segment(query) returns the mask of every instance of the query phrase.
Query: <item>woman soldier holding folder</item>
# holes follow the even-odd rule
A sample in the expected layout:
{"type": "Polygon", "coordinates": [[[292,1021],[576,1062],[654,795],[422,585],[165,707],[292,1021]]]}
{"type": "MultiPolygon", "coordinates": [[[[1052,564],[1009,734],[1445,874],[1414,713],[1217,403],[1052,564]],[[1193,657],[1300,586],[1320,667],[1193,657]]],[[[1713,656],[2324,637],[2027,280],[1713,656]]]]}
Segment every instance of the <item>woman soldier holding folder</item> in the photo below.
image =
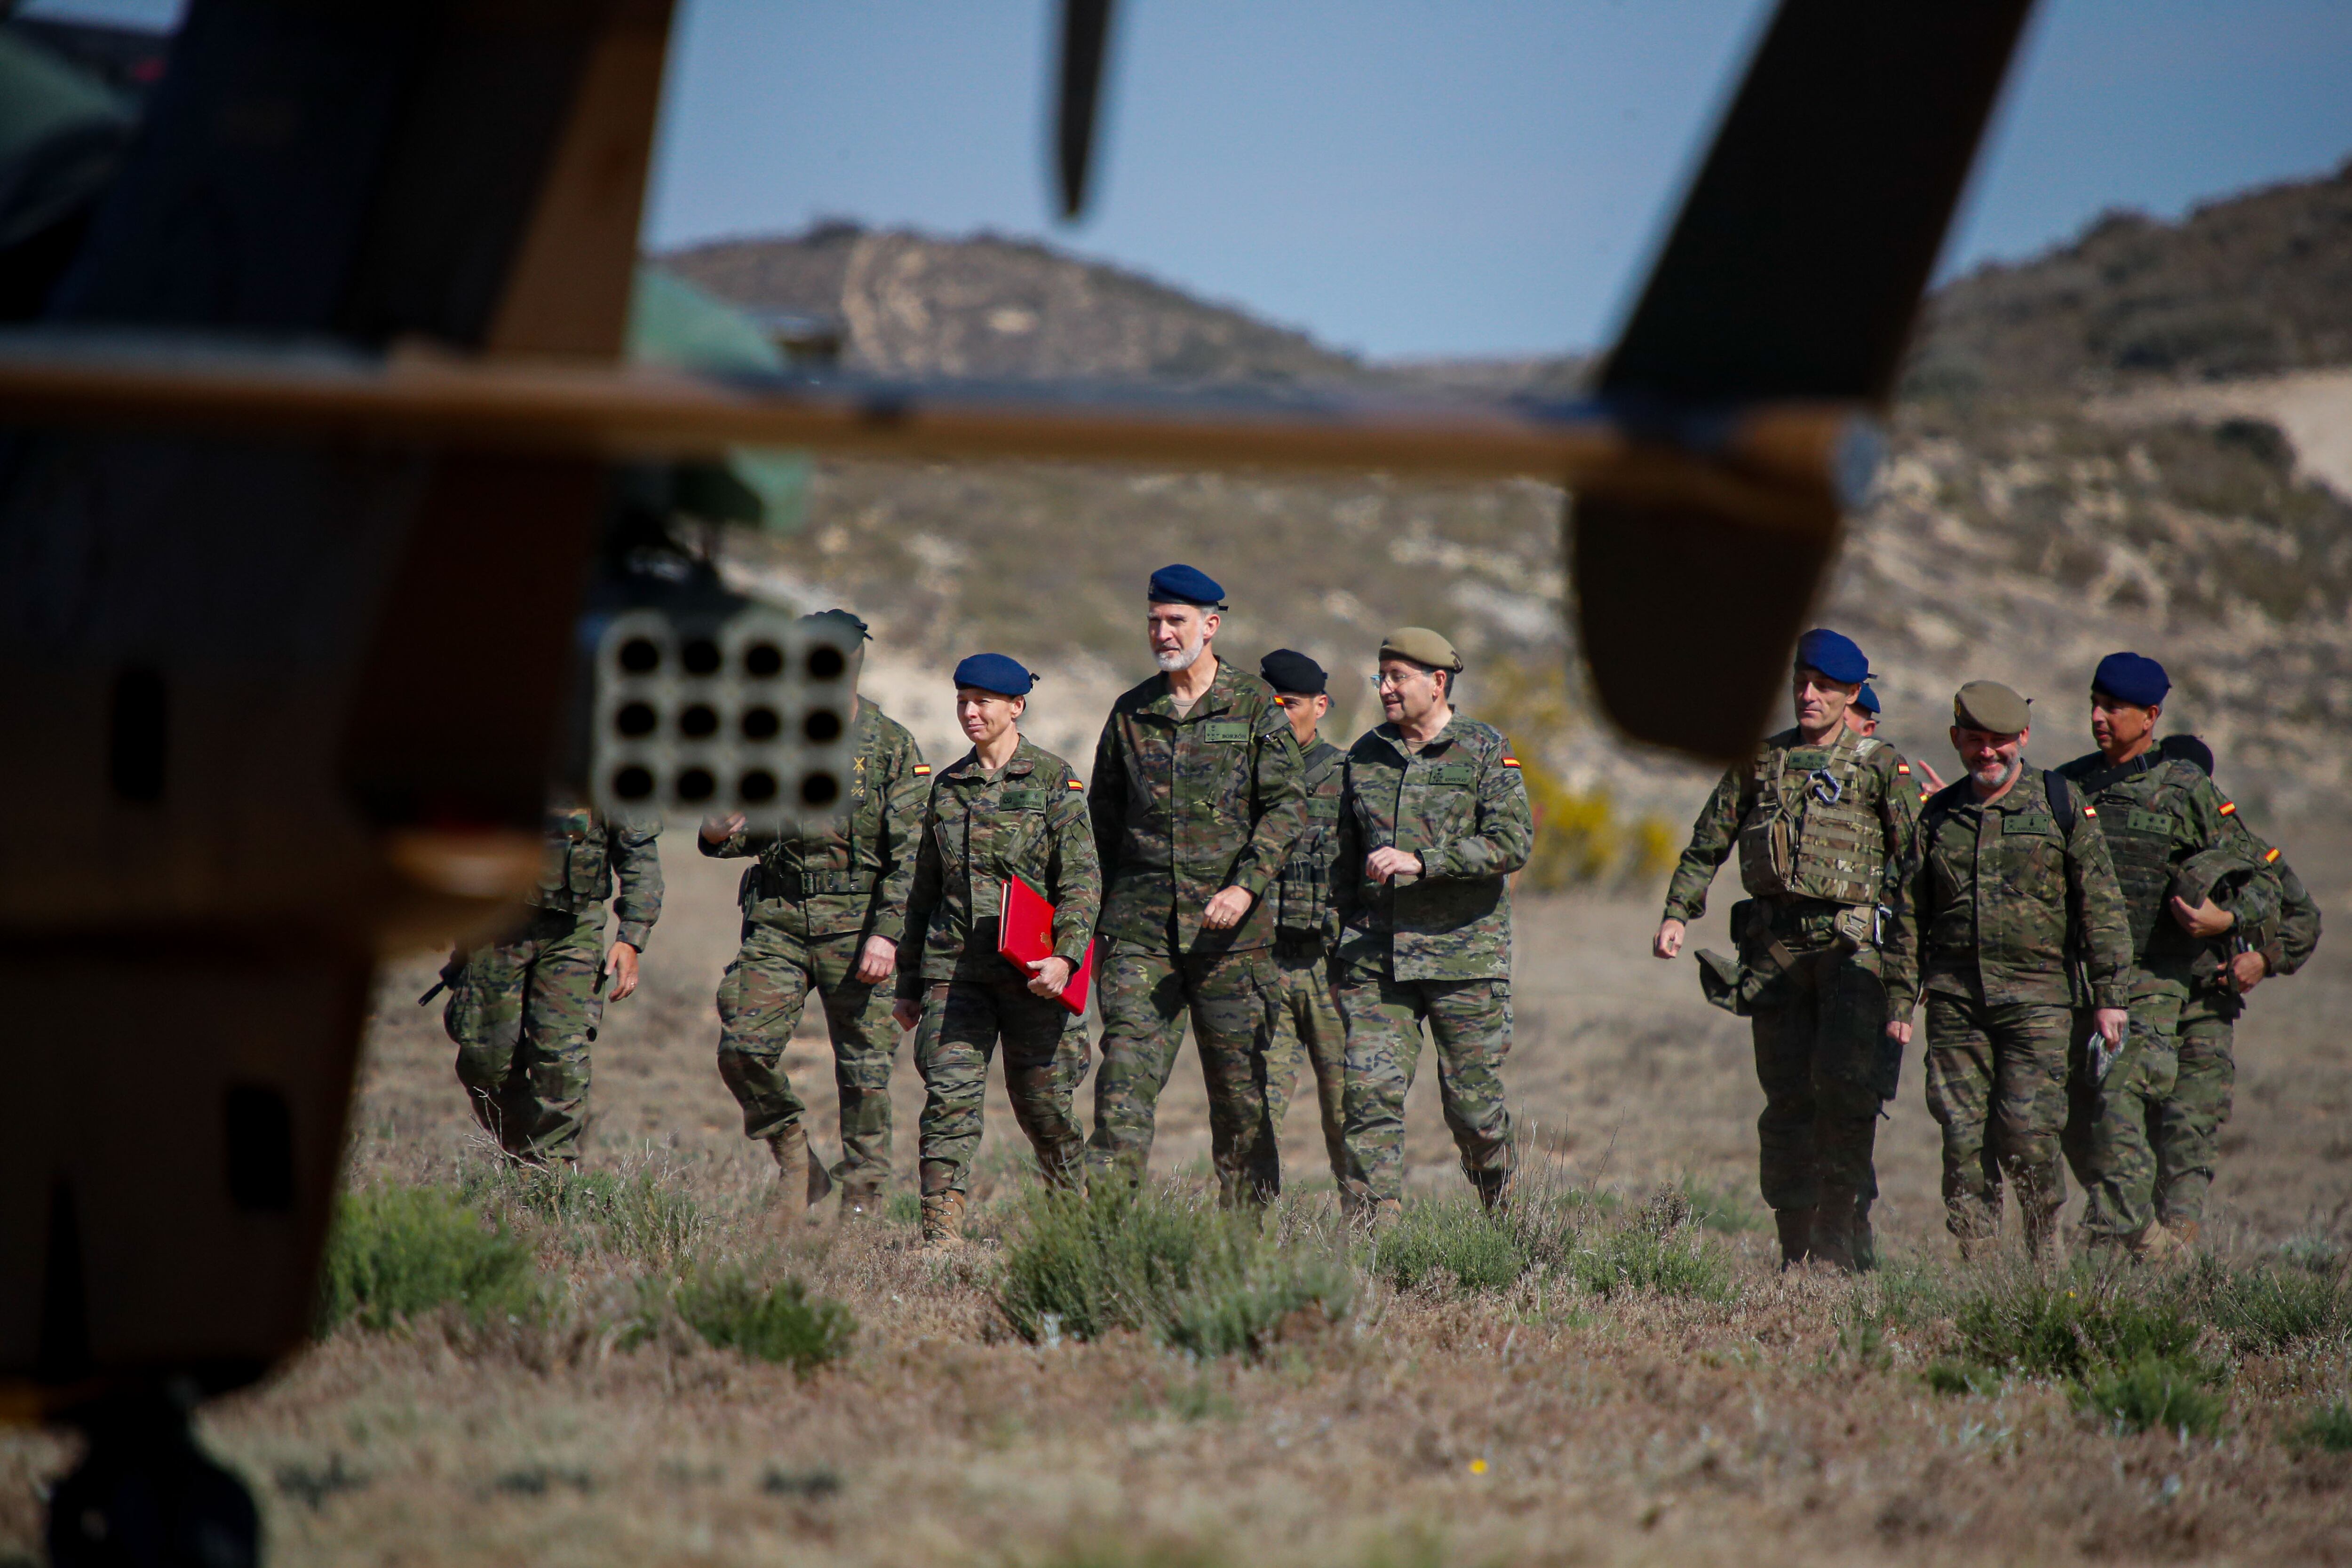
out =
{"type": "Polygon", "coordinates": [[[1087,1036],[1061,995],[1085,960],[1100,904],[1100,875],[1082,785],[1065,760],[1031,744],[1016,728],[1034,677],[1014,659],[984,653],[966,658],[954,670],[959,723],[974,746],[961,759],[936,773],[922,818],[906,936],[919,962],[900,962],[896,1017],[903,1027],[919,1027],[914,1057],[927,1091],[919,1128],[922,1234],[930,1244],[961,1240],[970,1166],[980,1140],[987,1061],[1000,1037],[1003,1043],[1007,1095],[1048,1181],[1075,1185],[1082,1167],[1084,1137],[1072,1106],[1085,1062],[1087,1036]],[[1052,905],[1052,954],[1019,968],[1000,954],[1000,905],[1004,885],[1017,877],[1052,905]]]}

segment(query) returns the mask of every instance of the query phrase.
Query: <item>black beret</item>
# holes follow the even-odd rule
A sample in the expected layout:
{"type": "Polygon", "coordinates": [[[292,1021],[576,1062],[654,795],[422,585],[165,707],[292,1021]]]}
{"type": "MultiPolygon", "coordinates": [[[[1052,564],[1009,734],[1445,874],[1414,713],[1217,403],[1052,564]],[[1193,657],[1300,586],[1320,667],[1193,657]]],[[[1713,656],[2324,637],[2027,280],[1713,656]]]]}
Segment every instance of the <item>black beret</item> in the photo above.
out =
{"type": "Polygon", "coordinates": [[[1328,688],[1328,673],[1315,661],[1304,653],[1289,649],[1277,649],[1265,655],[1261,662],[1260,674],[1277,694],[1310,695],[1326,695],[1328,688]]]}

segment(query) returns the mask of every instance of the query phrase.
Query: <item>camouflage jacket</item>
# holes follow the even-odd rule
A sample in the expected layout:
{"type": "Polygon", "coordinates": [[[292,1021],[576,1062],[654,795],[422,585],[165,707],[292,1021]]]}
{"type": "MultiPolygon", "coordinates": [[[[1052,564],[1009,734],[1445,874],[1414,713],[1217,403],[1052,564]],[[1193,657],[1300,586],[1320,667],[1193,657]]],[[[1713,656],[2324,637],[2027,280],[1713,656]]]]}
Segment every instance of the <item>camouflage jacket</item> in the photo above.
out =
{"type": "Polygon", "coordinates": [[[2247,936],[2250,946],[2263,956],[2271,975],[2283,976],[2294,974],[2315,950],[2322,931],[2320,909],[2305,886],[2274,848],[2266,852],[2265,860],[2280,891],[2279,908],[2267,923],[2247,936]]]}
{"type": "Polygon", "coordinates": [[[921,962],[899,964],[898,994],[918,1000],[924,986],[962,976],[998,972],[1007,962],[997,951],[1003,883],[1016,875],[1055,906],[1054,951],[1076,966],[1093,936],[1101,900],[1101,881],[1081,784],[1066,761],[1024,738],[1003,769],[991,776],[971,751],[937,776],[919,819],[919,843],[906,916],[909,938],[920,944],[921,962]]]}
{"type": "Polygon", "coordinates": [[[1307,821],[1300,750],[1285,715],[1264,680],[1222,660],[1211,685],[1183,717],[1176,716],[1165,675],[1156,674],[1117,699],[1098,743],[1089,792],[1092,830],[1106,883],[1099,936],[1105,941],[1205,954],[1266,946],[1272,939],[1272,911],[1265,895],[1307,821]],[[1203,931],[1201,915],[1208,900],[1226,886],[1240,886],[1256,901],[1239,925],[1225,931],[1203,931]]]}
{"type": "Polygon", "coordinates": [[[2130,927],[2105,841],[2079,795],[2062,821],[2053,813],[2042,770],[2029,767],[2006,794],[1989,805],[1979,801],[1967,777],[1931,799],[1920,817],[1906,883],[1899,893],[1885,950],[1890,1018],[1907,1019],[1921,990],[1982,998],[1986,1004],[2073,1004],[2069,957],[2080,956],[2095,1007],[2125,1008],[2132,987],[2130,927]]]}
{"type": "Polygon", "coordinates": [[[1392,979],[1508,979],[1513,933],[1507,877],[1525,864],[1533,848],[1533,820],[1519,766],[1499,731],[1456,714],[1438,735],[1416,752],[1406,749],[1394,726],[1384,723],[1360,737],[1347,754],[1332,877],[1341,929],[1338,959],[1349,968],[1384,972],[1392,979]],[[1383,886],[1366,876],[1366,860],[1375,849],[1391,846],[1418,853],[1425,868],[1420,876],[1400,875],[1383,886]]]}
{"type": "Polygon", "coordinates": [[[758,857],[740,880],[738,897],[747,920],[811,937],[860,933],[903,943],[908,894],[913,880],[918,821],[931,779],[910,733],[862,695],[858,699],[851,781],[844,813],[818,835],[781,837],[771,831],[748,828],[716,844],[697,835],[701,853],[717,858],[758,857]]]}
{"type": "Polygon", "coordinates": [[[2200,768],[2183,759],[2168,759],[2152,751],[2127,764],[2111,765],[2096,751],[2056,769],[2093,808],[2116,872],[2130,926],[2139,990],[2185,997],[2196,982],[2197,960],[2215,944],[2191,936],[2168,913],[2170,888],[2183,861],[2218,848],[2233,852],[2258,875],[2231,910],[2250,930],[2269,919],[2275,923],[2278,883],[2265,872],[2267,849],[2238,820],[2235,810],[2200,768]]]}
{"type": "Polygon", "coordinates": [[[1855,905],[1889,904],[1903,876],[1920,804],[1910,766],[1890,744],[1842,728],[1825,745],[1809,746],[1793,727],[1768,737],[1754,759],[1727,771],[1701,811],[1671,880],[1664,916],[1690,923],[1706,914],[1707,889],[1719,865],[1738,850],[1743,885],[1751,897],[1855,905]]]}
{"type": "Polygon", "coordinates": [[[1307,792],[1307,829],[1294,844],[1278,877],[1273,900],[1276,905],[1275,923],[1280,939],[1303,944],[1312,939],[1328,947],[1338,936],[1337,910],[1330,879],[1338,843],[1337,825],[1344,781],[1345,752],[1319,738],[1303,755],[1303,780],[1307,792]]]}
{"type": "Polygon", "coordinates": [[[612,822],[585,806],[551,806],[545,816],[545,850],[541,880],[527,900],[536,907],[576,914],[604,904],[618,886],[616,939],[642,951],[661,910],[664,884],[656,841],[661,830],[658,821],[612,822]]]}

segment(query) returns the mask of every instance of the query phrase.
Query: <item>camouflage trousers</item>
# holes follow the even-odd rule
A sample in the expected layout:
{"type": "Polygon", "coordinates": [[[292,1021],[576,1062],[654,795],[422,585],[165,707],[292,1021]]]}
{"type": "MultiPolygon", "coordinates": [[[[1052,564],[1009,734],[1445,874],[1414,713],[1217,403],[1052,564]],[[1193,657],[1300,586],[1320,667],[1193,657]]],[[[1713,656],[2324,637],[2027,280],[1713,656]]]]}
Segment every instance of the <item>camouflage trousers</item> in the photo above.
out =
{"type": "Polygon", "coordinates": [[[991,1055],[1003,1041],[1005,1085],[1016,1121],[1028,1138],[1046,1180],[1059,1186],[1076,1185],[1084,1166],[1084,1140],[1074,1105],[1075,1090],[1087,1067],[1087,1038],[1082,1022],[1055,999],[1034,996],[1019,975],[1005,967],[1003,975],[929,986],[915,1041],[914,1060],[927,1092],[919,1125],[920,1183],[923,1196],[964,1191],[982,1136],[986,1076],[991,1055]]]}
{"type": "Polygon", "coordinates": [[[814,988],[823,1006],[834,1056],[844,1157],[835,1174],[848,1187],[871,1191],[884,1185],[891,1171],[892,1119],[888,1083],[901,1031],[890,1015],[896,994],[896,977],[872,986],[853,977],[865,941],[858,933],[804,938],[769,923],[746,922],[740,952],[725,972],[716,1000],[721,1026],[717,1061],[723,1080],[743,1110],[745,1135],[755,1140],[771,1139],[803,1121],[806,1110],[781,1064],[782,1054],[802,1017],[809,992],[814,988]]]}
{"type": "Polygon", "coordinates": [[[2243,1005],[2227,998],[2219,1004],[2200,997],[2185,1007],[2178,1033],[2177,1070],[2171,1090],[2158,1108],[2155,1137],[2156,1174],[2154,1205],[2158,1218],[2170,1229],[2201,1222],[2206,1195],[2215,1176],[2221,1132],[2231,1112],[2235,1073],[2233,1037],[2235,1011],[2243,1005]]]}
{"type": "Polygon", "coordinates": [[[1280,1191],[1277,1101],[1268,1095],[1267,1078],[1276,1009],[1273,961],[1265,948],[1186,956],[1121,943],[1112,946],[1107,967],[1098,964],[1099,1003],[1104,1028],[1087,1160],[1091,1171],[1118,1171],[1136,1182],[1148,1167],[1158,1100],[1171,1076],[1188,1014],[1203,1072],[1210,1107],[1213,1160],[1226,1203],[1266,1202],[1280,1191]]]}
{"type": "Polygon", "coordinates": [[[1942,1129],[1942,1189],[1950,1233],[1966,1243],[1992,1239],[1999,1230],[2003,1179],[2014,1186],[2030,1237],[2047,1230],[2066,1197],[2061,1143],[2067,1114],[2066,1088],[2072,1013],[2066,1006],[2033,1003],[1992,1004],[1933,992],[1927,997],[1927,1106],[1942,1129]]]}
{"type": "Polygon", "coordinates": [[[1345,1144],[1349,1165],[1342,1196],[1350,1209],[1397,1201],[1404,1182],[1404,1110],[1421,1051],[1423,1024],[1426,1020],[1433,1041],[1443,1113],[1460,1153],[1463,1169],[1482,1193],[1499,1188],[1515,1165],[1514,1134],[1499,1071],[1513,1040],[1508,980],[1394,980],[1377,971],[1342,969],[1333,993],[1346,1029],[1345,1144]]]}
{"type": "Polygon", "coordinates": [[[455,1069],[478,1122],[513,1157],[535,1163],[553,1158],[576,1158],[586,1115],[591,1073],[590,1052],[601,1015],[605,910],[600,903],[577,913],[540,910],[514,938],[472,952],[452,983],[443,1017],[445,1030],[458,1048],[455,1069]]]}
{"type": "Polygon", "coordinates": [[[1887,999],[1874,954],[1863,958],[1835,948],[1796,954],[1794,967],[1774,978],[1750,1007],[1755,1065],[1766,1103],[1758,1120],[1759,1186],[1766,1204],[1777,1211],[1832,1208],[1832,1226],[1845,1229],[1849,1205],[1858,1244],[1866,1249],[1867,1217],[1877,1194],[1874,1158],[1878,1110],[1892,1086],[1885,1079],[1887,999]]]}
{"type": "Polygon", "coordinates": [[[2068,1119],[2063,1144],[2069,1165],[2087,1195],[2083,1229],[2095,1240],[2117,1241],[2141,1234],[2156,1218],[2156,1132],[2163,1106],[2173,1092],[2176,1075],[2179,998],[2161,993],[2132,998],[2129,1030],[2120,1052],[2094,1082],[2086,1042],[2094,1031],[2091,1012],[2080,1011],[2073,1017],[2068,1119]]]}
{"type": "Polygon", "coordinates": [[[1276,946],[1274,970],[1276,1006],[1276,1030],[1267,1069],[1267,1092],[1275,1103],[1271,1113],[1276,1129],[1283,1125],[1302,1071],[1312,1074],[1325,1145],[1336,1185],[1345,1186],[1347,1166],[1344,1130],[1345,1030],[1331,992],[1328,948],[1318,940],[1309,944],[1276,946]]]}

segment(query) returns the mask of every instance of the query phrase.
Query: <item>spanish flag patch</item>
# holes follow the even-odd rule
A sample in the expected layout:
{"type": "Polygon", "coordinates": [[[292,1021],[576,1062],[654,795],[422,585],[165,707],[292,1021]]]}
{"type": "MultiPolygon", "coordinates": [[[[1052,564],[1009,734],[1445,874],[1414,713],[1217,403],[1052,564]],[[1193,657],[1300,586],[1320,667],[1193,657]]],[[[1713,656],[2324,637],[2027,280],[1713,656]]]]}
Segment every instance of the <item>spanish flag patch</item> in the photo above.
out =
{"type": "Polygon", "coordinates": [[[2263,858],[2265,863],[2272,863],[2276,862],[2280,857],[2282,852],[2278,847],[2273,847],[2267,851],[2263,858]]]}
{"type": "Polygon", "coordinates": [[[1521,764],[1518,759],[1506,752],[1501,760],[1501,764],[1504,768],[1516,769],[1521,768],[1521,764]]]}
{"type": "Polygon", "coordinates": [[[2081,808],[2084,818],[2095,819],[2097,814],[2095,807],[2084,801],[2081,808]]]}
{"type": "Polygon", "coordinates": [[[929,777],[932,771],[930,765],[918,762],[912,768],[912,776],[917,777],[929,777]]]}
{"type": "Polygon", "coordinates": [[[2234,814],[2237,809],[2232,801],[2225,800],[2220,808],[2220,814],[2226,816],[2234,814]]]}
{"type": "Polygon", "coordinates": [[[1901,775],[1907,776],[1912,773],[1912,769],[1908,762],[1898,762],[1896,771],[1901,775]]]}
{"type": "Polygon", "coordinates": [[[1066,789],[1076,792],[1083,790],[1084,785],[1077,779],[1072,778],[1066,779],[1066,789]]]}

